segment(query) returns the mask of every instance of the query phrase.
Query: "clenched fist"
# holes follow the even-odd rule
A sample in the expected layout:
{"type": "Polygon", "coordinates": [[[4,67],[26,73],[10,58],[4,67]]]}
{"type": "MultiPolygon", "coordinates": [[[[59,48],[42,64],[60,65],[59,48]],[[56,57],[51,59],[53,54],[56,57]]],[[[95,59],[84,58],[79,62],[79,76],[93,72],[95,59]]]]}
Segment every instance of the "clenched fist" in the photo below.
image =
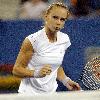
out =
{"type": "Polygon", "coordinates": [[[46,75],[50,75],[51,71],[52,73],[51,67],[52,66],[47,64],[45,65],[40,69],[39,74],[41,77],[45,77],[46,75]]]}

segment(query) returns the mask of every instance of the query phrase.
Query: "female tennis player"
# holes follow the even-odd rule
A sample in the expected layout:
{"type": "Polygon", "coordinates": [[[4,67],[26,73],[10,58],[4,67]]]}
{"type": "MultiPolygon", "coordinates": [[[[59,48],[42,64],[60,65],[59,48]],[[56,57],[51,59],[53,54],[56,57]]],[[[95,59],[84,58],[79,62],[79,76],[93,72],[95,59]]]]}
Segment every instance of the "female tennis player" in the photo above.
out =
{"type": "Polygon", "coordinates": [[[64,72],[63,67],[61,67],[62,62],[65,52],[67,49],[71,44],[68,35],[60,31],[63,27],[69,15],[69,13],[68,9],[64,4],[60,3],[55,3],[50,6],[49,7],[46,11],[43,18],[44,18],[44,28],[35,33],[32,34],[26,37],[22,44],[21,48],[15,63],[13,70],[13,74],[17,76],[22,78],[19,88],[18,92],[21,93],[31,94],[48,93],[52,93],[56,91],[58,85],[56,79],[57,79],[63,83],[68,89],[69,90],[80,90],[80,88],[79,84],[73,81],[68,77],[66,76],[64,72]]]}

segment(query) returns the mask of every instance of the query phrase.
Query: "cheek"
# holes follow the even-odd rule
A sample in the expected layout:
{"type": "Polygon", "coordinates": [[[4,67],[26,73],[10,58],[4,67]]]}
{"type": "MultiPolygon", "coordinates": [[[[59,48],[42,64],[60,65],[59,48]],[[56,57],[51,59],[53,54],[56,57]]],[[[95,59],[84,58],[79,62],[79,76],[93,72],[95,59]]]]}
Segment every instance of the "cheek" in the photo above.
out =
{"type": "Polygon", "coordinates": [[[63,27],[65,23],[64,21],[61,25],[61,27],[63,27]]]}
{"type": "Polygon", "coordinates": [[[52,28],[53,24],[50,20],[49,22],[48,20],[47,25],[49,28],[52,28]]]}
{"type": "Polygon", "coordinates": [[[52,24],[52,27],[55,23],[54,20],[49,20],[48,23],[51,27],[52,24]]]}

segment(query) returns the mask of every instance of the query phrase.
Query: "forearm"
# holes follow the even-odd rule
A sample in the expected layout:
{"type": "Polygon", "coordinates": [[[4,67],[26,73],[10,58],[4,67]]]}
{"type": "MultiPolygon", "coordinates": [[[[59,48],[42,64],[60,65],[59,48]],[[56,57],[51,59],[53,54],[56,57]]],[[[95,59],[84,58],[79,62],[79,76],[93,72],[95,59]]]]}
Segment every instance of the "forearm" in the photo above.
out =
{"type": "Polygon", "coordinates": [[[73,81],[68,77],[66,76],[62,67],[59,67],[57,75],[57,79],[63,83],[63,85],[67,87],[69,91],[70,90],[80,90],[80,88],[79,84],[73,81]]]}
{"type": "Polygon", "coordinates": [[[19,64],[19,67],[18,64],[15,64],[14,68],[13,69],[13,74],[21,78],[26,78],[24,77],[28,78],[26,77],[40,78],[47,76],[45,75],[50,75],[51,71],[51,66],[49,65],[44,65],[41,69],[35,70],[31,70],[26,68],[26,66],[23,66],[19,64]]]}
{"type": "Polygon", "coordinates": [[[64,79],[65,77],[65,73],[62,67],[59,67],[58,70],[57,75],[57,79],[60,81],[64,79]]]}
{"type": "Polygon", "coordinates": [[[67,74],[66,76],[65,73],[62,67],[59,67],[57,75],[57,78],[61,83],[62,81],[63,85],[67,85],[65,84],[70,80],[71,80],[68,76],[67,78],[67,74]]]}
{"type": "Polygon", "coordinates": [[[34,70],[30,70],[25,67],[20,66],[22,67],[18,66],[14,66],[13,70],[13,74],[16,76],[20,77],[21,78],[29,77],[33,77],[34,73],[34,70]]]}
{"type": "Polygon", "coordinates": [[[34,51],[33,47],[32,46],[30,41],[26,38],[25,39],[22,44],[21,48],[17,57],[15,64],[13,68],[13,74],[19,77],[23,77],[21,78],[26,77],[34,77],[34,70],[27,69],[27,66],[29,62],[33,55],[34,51]]]}

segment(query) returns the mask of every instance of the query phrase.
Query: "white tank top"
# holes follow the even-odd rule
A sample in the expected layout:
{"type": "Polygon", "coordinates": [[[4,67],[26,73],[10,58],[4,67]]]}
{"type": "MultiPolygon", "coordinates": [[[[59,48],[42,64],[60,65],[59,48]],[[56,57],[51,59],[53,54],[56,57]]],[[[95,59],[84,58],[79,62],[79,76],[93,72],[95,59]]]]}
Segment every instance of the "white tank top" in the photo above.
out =
{"type": "Polygon", "coordinates": [[[38,31],[38,32],[35,33],[30,35],[27,37],[25,38],[28,38],[32,45],[34,50],[36,51],[34,53],[32,57],[33,58],[29,61],[28,65],[28,69],[33,69],[37,70],[43,67],[44,64],[50,64],[52,68],[52,70],[51,74],[46,76],[42,78],[26,78],[22,79],[18,92],[23,93],[27,93],[31,94],[36,93],[34,94],[43,93],[51,93],[56,91],[57,87],[58,86],[56,81],[57,75],[57,70],[62,63],[63,58],[65,53],[65,50],[71,45],[68,35],[63,33],[59,31],[58,33],[57,31],[57,41],[53,43],[49,42],[48,38],[45,32],[45,31],[44,27],[43,29],[38,31]]]}

